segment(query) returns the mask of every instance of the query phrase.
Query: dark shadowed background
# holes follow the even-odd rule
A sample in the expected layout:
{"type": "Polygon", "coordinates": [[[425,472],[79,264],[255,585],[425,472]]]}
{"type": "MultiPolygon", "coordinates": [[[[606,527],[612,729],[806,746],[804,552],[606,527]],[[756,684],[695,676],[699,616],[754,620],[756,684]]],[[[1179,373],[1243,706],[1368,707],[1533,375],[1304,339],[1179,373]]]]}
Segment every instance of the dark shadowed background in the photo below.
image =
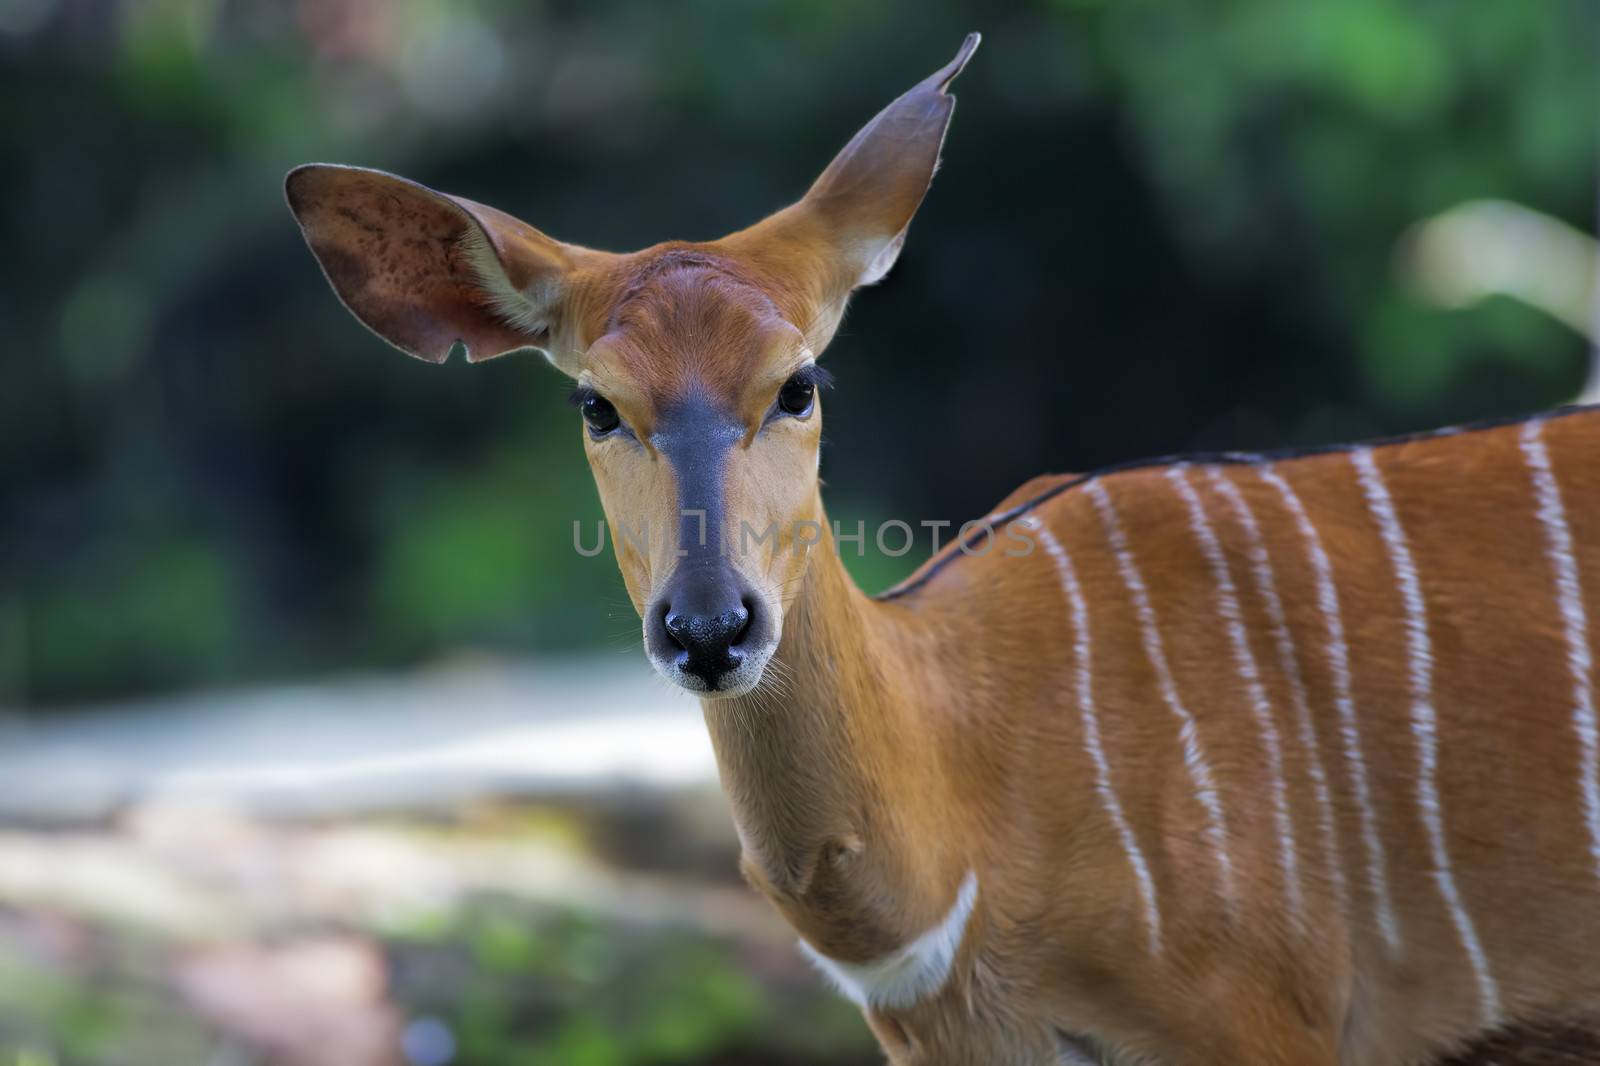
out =
{"type": "MultiPolygon", "coordinates": [[[[320,276],[281,200],[283,172],[312,159],[380,167],[512,212],[559,238],[609,250],[722,235],[794,199],[859,125],[981,29],[985,43],[961,81],[944,163],[891,277],[860,295],[825,358],[839,384],[828,400],[824,474],[835,520],[973,519],[1028,476],[1177,451],[1327,442],[1549,407],[1584,391],[1594,316],[1599,7],[1587,2],[1048,0],[1002,3],[663,3],[400,0],[0,0],[0,697],[21,752],[72,729],[71,752],[137,751],[151,736],[190,738],[262,700],[312,693],[284,718],[220,741],[242,749],[347,713],[349,674],[414,695],[442,661],[500,678],[577,676],[522,698],[530,716],[584,713],[609,701],[609,676],[638,678],[637,625],[610,557],[578,558],[571,523],[600,517],[563,379],[536,357],[430,367],[387,348],[344,312],[320,276]]],[[[706,899],[744,907],[714,792],[637,800],[628,774],[541,793],[479,782],[430,807],[428,763],[415,763],[414,788],[354,816],[301,799],[292,818],[252,806],[151,804],[136,785],[97,792],[94,763],[74,764],[95,802],[55,802],[58,777],[19,778],[0,848],[0,932],[25,961],[0,968],[0,1047],[22,1063],[323,1062],[283,1037],[317,1008],[298,1001],[245,1021],[261,987],[317,987],[329,971],[375,1013],[369,1052],[340,1051],[341,1063],[845,1061],[863,1047],[854,1019],[823,1005],[760,913],[707,926],[706,899]],[[204,889],[231,907],[316,847],[316,870],[382,832],[397,882],[452,872],[457,888],[417,911],[251,910],[193,929],[180,892],[155,928],[63,899],[85,882],[172,877],[194,851],[260,855],[249,877],[204,889]],[[623,901],[608,910],[584,889],[541,894],[463,875],[458,846],[538,854],[530,833],[570,860],[607,868],[623,901]],[[670,916],[638,934],[637,870],[672,881],[670,916]],[[131,1052],[123,1034],[156,1017],[194,1042],[131,1052]]],[[[850,560],[864,584],[880,589],[913,567],[927,545],[907,557],[850,560]]],[[[631,743],[620,730],[566,738],[578,750],[631,743]]],[[[482,699],[452,690],[440,714],[481,710],[482,699]]]]}

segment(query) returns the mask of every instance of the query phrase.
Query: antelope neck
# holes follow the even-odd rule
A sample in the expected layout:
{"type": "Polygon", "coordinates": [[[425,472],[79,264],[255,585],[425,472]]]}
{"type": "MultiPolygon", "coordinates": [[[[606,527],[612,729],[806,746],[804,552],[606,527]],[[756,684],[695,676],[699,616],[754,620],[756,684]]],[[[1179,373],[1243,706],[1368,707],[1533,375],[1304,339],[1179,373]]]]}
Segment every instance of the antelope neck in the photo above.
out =
{"type": "Polygon", "coordinates": [[[976,860],[961,847],[966,834],[947,809],[925,814],[904,796],[938,794],[946,764],[944,717],[936,694],[950,690],[929,676],[931,668],[901,618],[906,608],[876,603],[864,595],[847,575],[830,534],[813,547],[795,600],[786,613],[781,641],[763,685],[745,697],[702,704],[741,844],[746,875],[779,905],[818,951],[848,961],[870,958],[910,940],[941,920],[976,860]],[[824,919],[847,920],[837,909],[853,896],[850,884],[892,894],[897,904],[892,914],[850,916],[859,934],[829,943],[824,919]]]}

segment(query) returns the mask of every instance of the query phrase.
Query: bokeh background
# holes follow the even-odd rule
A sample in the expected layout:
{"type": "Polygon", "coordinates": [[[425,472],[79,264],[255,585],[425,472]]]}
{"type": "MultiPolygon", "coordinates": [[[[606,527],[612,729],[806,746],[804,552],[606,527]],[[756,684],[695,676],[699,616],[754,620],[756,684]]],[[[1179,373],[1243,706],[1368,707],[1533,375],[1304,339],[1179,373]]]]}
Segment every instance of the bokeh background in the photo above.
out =
{"type": "MultiPolygon", "coordinates": [[[[613,250],[721,235],[795,198],[860,124],[981,29],[940,172],[891,278],[859,296],[833,347],[824,470],[833,517],[843,522],[974,518],[1028,476],[1183,450],[1323,443],[1533,410],[1577,399],[1590,380],[1595,319],[1600,7],[1590,2],[1175,0],[600,2],[395,0],[0,0],[0,708],[0,1062],[24,1065],[874,1062],[863,1028],[801,969],[783,932],[740,885],[696,710],[645,677],[634,618],[610,559],[576,556],[571,524],[600,518],[563,381],[538,358],[433,368],[390,351],[350,319],[324,284],[281,201],[282,173],[310,159],[376,166],[506,209],[560,238],[613,250]]],[[[862,584],[880,589],[913,568],[927,544],[904,558],[850,558],[862,584]]]]}

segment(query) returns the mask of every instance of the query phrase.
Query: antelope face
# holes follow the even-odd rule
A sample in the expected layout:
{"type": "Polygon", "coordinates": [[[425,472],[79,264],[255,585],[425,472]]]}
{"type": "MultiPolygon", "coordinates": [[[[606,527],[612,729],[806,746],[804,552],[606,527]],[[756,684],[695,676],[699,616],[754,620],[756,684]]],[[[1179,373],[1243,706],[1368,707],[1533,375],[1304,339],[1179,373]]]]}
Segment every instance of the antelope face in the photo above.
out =
{"type": "Polygon", "coordinates": [[[804,332],[785,317],[758,285],[739,278],[737,264],[698,254],[667,252],[654,265],[658,268],[611,316],[610,329],[587,348],[574,397],[584,424],[584,439],[630,596],[643,617],[645,650],[660,674],[692,691],[711,696],[745,693],[757,684],[779,640],[785,610],[799,587],[808,547],[819,540],[817,478],[821,417],[817,392],[824,379],[804,332]]]}
{"type": "Polygon", "coordinates": [[[323,272],[347,307],[374,332],[409,355],[440,364],[459,349],[472,363],[523,349],[540,349],[555,367],[575,379],[581,430],[627,588],[643,620],[645,649],[658,672],[687,689],[711,698],[742,694],[757,686],[781,639],[784,616],[802,588],[808,547],[823,541],[817,477],[824,375],[814,362],[831,338],[851,292],[888,272],[931,179],[955,102],[946,90],[978,44],[970,34],[954,60],[892,103],[855,136],[799,201],[747,229],[711,243],[673,242],[630,254],[600,252],[556,240],[501,211],[378,171],[313,163],[288,175],[286,197],[323,272]]]}

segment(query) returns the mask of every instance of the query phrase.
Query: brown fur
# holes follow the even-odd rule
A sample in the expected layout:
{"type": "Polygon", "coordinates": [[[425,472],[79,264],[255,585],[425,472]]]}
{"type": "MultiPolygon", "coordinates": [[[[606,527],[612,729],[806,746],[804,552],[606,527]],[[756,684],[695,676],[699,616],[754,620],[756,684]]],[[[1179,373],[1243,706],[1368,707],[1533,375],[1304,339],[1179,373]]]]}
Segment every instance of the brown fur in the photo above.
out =
{"type": "MultiPolygon", "coordinates": [[[[1260,521],[1314,722],[1314,747],[1299,743],[1289,711],[1294,689],[1268,636],[1272,624],[1250,568],[1247,534],[1198,467],[1192,481],[1221,546],[1281,743],[1306,911],[1298,923],[1285,908],[1263,747],[1217,607],[1217,587],[1181,499],[1161,467],[1102,477],[1144,575],[1176,684],[1198,724],[1226,811],[1239,888],[1236,911],[1221,896],[1205,821],[1101,517],[1087,492],[1059,477],[1032,481],[996,511],[1054,494],[1030,511],[1070,552],[1089,609],[1095,713],[1119,798],[1150,866],[1163,922],[1162,953],[1149,953],[1131,865],[1097,792],[1074,683],[1077,633],[1050,553],[972,555],[936,561],[908,595],[872,601],[850,583],[830,539],[799,552],[794,522],[827,523],[816,475],[821,417],[764,419],[783,380],[828,344],[851,290],[887,269],[929,184],[954,102],[944,90],[971,53],[972,41],[954,61],[892,104],[851,142],[800,202],[720,242],[666,244],[625,256],[564,245],[496,211],[375,172],[311,166],[289,176],[289,200],[331,282],[361,321],[415,356],[441,361],[459,340],[475,359],[530,345],[616,405],[633,434],[585,440],[630,594],[642,611],[672,575],[678,558],[667,543],[629,544],[616,529],[674,522],[674,474],[649,437],[662,412],[689,394],[710,399],[744,428],[722,475],[729,518],[786,529],[775,551],[734,557],[777,619],[782,639],[759,688],[703,704],[750,880],[814,948],[839,961],[874,960],[940,922],[967,870],[977,872],[980,893],[951,977],[939,993],[909,1008],[866,1015],[895,1063],[1051,1063],[1072,1046],[1117,1063],[1424,1063],[1484,1035],[1470,974],[1438,892],[1418,811],[1405,615],[1388,555],[1346,453],[1280,461],[1331,555],[1352,659],[1364,746],[1403,950],[1384,951],[1364,875],[1360,817],[1342,759],[1324,617],[1300,532],[1278,496],[1247,464],[1222,468],[1260,521]],[[1318,850],[1313,759],[1326,763],[1345,892],[1318,850]]],[[[1580,1015],[1600,998],[1600,896],[1579,811],[1568,665],[1529,475],[1510,427],[1383,447],[1377,453],[1420,572],[1429,614],[1448,850],[1513,1023],[1580,1015]]],[[[1600,606],[1600,411],[1552,420],[1546,434],[1568,508],[1592,620],[1600,606]]],[[[1502,1034],[1459,1062],[1555,1061],[1506,1058],[1502,1034]]],[[[1553,1048],[1577,1045],[1583,1030],[1556,1028],[1553,1048]]]]}

